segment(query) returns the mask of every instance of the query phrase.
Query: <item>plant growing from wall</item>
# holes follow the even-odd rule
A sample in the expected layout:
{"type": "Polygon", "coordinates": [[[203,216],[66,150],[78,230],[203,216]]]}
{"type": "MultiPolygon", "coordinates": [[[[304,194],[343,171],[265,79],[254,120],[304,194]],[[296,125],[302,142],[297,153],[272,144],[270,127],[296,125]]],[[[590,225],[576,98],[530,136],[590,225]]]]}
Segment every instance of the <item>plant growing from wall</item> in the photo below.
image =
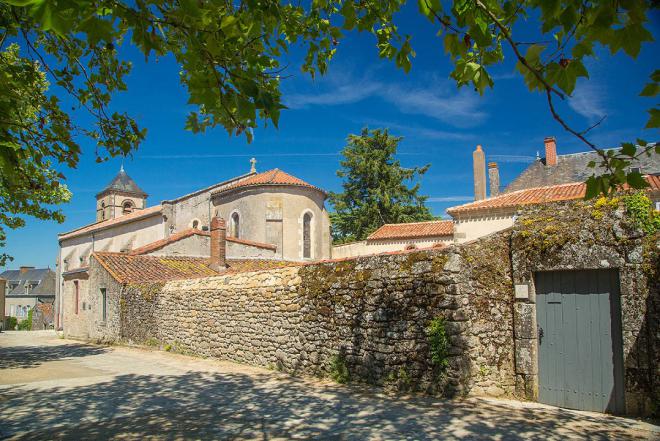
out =
{"type": "Polygon", "coordinates": [[[430,349],[431,360],[434,365],[439,368],[441,374],[445,371],[449,364],[448,362],[449,348],[449,340],[446,329],[444,317],[435,317],[429,324],[426,331],[430,349]]]}
{"type": "Polygon", "coordinates": [[[344,384],[350,381],[350,376],[346,362],[345,356],[342,352],[332,357],[330,365],[330,375],[333,380],[340,384],[344,384]]]}
{"type": "Polygon", "coordinates": [[[654,210],[653,204],[644,191],[640,191],[624,197],[624,203],[627,213],[634,225],[649,235],[653,235],[660,230],[660,214],[654,210]]]}

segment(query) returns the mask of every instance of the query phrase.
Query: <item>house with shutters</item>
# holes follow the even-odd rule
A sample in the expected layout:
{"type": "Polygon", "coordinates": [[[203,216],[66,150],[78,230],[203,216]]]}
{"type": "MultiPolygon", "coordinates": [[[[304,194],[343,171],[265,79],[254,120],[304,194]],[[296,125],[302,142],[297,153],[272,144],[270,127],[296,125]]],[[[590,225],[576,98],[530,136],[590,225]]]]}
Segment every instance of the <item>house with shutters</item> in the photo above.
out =
{"type": "Polygon", "coordinates": [[[29,311],[37,305],[44,303],[52,304],[55,299],[55,281],[56,273],[49,268],[38,268],[27,266],[23,266],[15,270],[6,270],[0,274],[0,280],[3,280],[3,284],[0,284],[0,289],[4,288],[4,313],[5,317],[16,317],[19,322],[27,318],[29,311]]]}

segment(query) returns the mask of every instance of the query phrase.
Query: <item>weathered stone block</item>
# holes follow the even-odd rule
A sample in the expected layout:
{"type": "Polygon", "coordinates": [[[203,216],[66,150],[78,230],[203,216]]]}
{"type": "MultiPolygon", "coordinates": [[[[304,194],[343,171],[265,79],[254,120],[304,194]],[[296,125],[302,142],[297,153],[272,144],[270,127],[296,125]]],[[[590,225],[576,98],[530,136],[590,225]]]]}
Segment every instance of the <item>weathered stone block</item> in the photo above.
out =
{"type": "Polygon", "coordinates": [[[535,339],[515,339],[515,365],[517,374],[536,375],[538,372],[537,352],[535,339]]]}
{"type": "Polygon", "coordinates": [[[536,338],[537,333],[536,316],[536,304],[517,302],[514,305],[514,326],[515,338],[524,339],[529,339],[536,338]]]}

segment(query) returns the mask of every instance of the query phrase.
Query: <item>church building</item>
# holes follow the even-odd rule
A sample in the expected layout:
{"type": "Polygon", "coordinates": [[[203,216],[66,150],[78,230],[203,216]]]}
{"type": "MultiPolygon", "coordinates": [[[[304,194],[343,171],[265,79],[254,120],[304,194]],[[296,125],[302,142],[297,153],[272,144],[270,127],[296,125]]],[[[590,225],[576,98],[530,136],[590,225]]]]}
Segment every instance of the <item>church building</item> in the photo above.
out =
{"type": "Polygon", "coordinates": [[[58,235],[59,245],[57,272],[57,293],[56,308],[61,321],[61,305],[66,281],[70,279],[70,290],[75,294],[85,282],[92,252],[114,252],[129,255],[176,256],[184,258],[208,258],[210,253],[210,220],[218,216],[226,221],[226,256],[228,260],[310,261],[330,258],[331,241],[329,216],[324,204],[327,194],[321,189],[278,169],[257,173],[253,158],[250,172],[156,205],[148,206],[147,195],[122,167],[113,180],[96,195],[96,222],[58,235]]]}

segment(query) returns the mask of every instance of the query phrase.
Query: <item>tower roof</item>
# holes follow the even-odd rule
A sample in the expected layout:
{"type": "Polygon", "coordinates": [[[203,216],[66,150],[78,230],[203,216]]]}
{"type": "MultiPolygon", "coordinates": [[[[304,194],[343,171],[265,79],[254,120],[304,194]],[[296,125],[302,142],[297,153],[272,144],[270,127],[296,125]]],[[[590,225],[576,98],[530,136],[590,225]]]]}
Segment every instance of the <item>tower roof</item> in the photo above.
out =
{"type": "Polygon", "coordinates": [[[147,197],[147,194],[142,190],[139,187],[135,182],[124,170],[123,165],[118,173],[113,179],[102,191],[97,194],[97,198],[98,197],[105,193],[114,191],[123,193],[127,193],[143,197],[147,197]]]}

